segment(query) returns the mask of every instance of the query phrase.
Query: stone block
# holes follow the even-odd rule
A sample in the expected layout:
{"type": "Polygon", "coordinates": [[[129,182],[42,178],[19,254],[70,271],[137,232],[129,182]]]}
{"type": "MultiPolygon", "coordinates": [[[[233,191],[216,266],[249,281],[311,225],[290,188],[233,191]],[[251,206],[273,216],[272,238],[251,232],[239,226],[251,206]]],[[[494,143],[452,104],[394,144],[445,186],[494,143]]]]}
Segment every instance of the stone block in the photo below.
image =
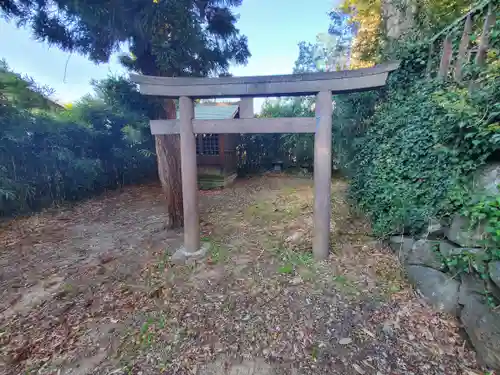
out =
{"type": "Polygon", "coordinates": [[[443,257],[447,257],[465,255],[467,254],[472,255],[479,260],[486,258],[486,252],[484,248],[477,248],[461,247],[447,241],[441,241],[439,246],[439,250],[443,257]]]}
{"type": "Polygon", "coordinates": [[[459,304],[464,305],[468,301],[469,297],[474,296],[480,298],[485,295],[486,289],[486,285],[484,281],[478,275],[472,274],[462,274],[461,277],[461,283],[459,289],[459,304]]]}
{"type": "Polygon", "coordinates": [[[406,253],[411,250],[412,247],[416,240],[411,237],[403,236],[393,236],[389,238],[389,245],[395,254],[406,253]]]}
{"type": "Polygon", "coordinates": [[[499,193],[498,188],[499,183],[500,185],[500,163],[491,163],[487,164],[481,168],[475,173],[473,181],[473,189],[475,194],[488,195],[496,195],[499,193]]]}
{"type": "Polygon", "coordinates": [[[493,261],[488,264],[489,274],[490,278],[495,285],[499,288],[500,288],[500,261],[493,261]]]}
{"type": "Polygon", "coordinates": [[[422,236],[423,239],[434,239],[443,238],[444,234],[444,227],[438,219],[434,218],[430,218],[427,224],[427,227],[422,236]]]}
{"type": "Polygon", "coordinates": [[[405,254],[405,258],[402,260],[404,264],[413,265],[420,265],[425,266],[439,270],[444,268],[439,252],[439,241],[435,241],[422,239],[415,242],[411,249],[405,254]]]}
{"type": "Polygon", "coordinates": [[[477,248],[483,246],[483,243],[486,238],[485,226],[484,223],[480,223],[472,227],[469,219],[457,213],[453,218],[451,225],[446,232],[446,237],[451,241],[463,247],[472,248],[477,248]]]}
{"type": "Polygon", "coordinates": [[[478,355],[478,359],[490,368],[500,370],[500,312],[491,309],[478,298],[470,294],[465,303],[461,313],[460,318],[469,337],[478,355]]]}
{"type": "Polygon", "coordinates": [[[406,269],[410,281],[429,303],[437,310],[457,316],[459,311],[458,300],[459,282],[448,275],[432,268],[422,266],[408,265],[406,269]]]}

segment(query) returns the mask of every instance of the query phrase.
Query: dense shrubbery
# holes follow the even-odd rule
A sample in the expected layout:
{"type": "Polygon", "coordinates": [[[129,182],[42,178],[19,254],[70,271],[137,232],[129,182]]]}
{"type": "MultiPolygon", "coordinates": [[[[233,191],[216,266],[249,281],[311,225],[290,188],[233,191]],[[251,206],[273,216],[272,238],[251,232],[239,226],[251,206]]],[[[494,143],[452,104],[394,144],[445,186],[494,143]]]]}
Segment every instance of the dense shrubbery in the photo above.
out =
{"type": "MultiPolygon", "coordinates": [[[[340,149],[349,156],[345,164],[352,179],[351,195],[372,218],[376,235],[386,235],[396,232],[419,232],[430,217],[440,217],[452,213],[470,200],[467,192],[468,176],[488,159],[497,158],[496,154],[500,147],[500,63],[494,50],[490,55],[490,64],[479,72],[478,87],[470,93],[467,87],[423,78],[418,64],[426,59],[419,54],[422,49],[415,46],[413,54],[403,53],[403,65],[399,72],[393,75],[388,90],[375,107],[373,116],[358,116],[357,127],[361,126],[360,137],[356,140],[351,137],[352,147],[340,149]]],[[[344,107],[355,108],[352,101],[360,99],[359,93],[344,100],[344,107]]]]}
{"type": "MultiPolygon", "coordinates": [[[[273,162],[278,160],[283,162],[285,167],[292,167],[297,166],[312,167],[313,163],[314,145],[314,134],[242,134],[240,141],[239,150],[241,157],[239,169],[241,174],[270,169],[273,162]]],[[[269,118],[278,117],[309,117],[314,116],[313,106],[314,98],[281,98],[283,99],[266,101],[263,106],[260,116],[269,118]]]]}
{"type": "MultiPolygon", "coordinates": [[[[358,93],[338,97],[334,122],[334,146],[342,167],[352,180],[350,192],[354,201],[372,217],[375,234],[382,235],[405,232],[417,233],[431,217],[443,217],[475,204],[479,199],[471,199],[468,186],[474,171],[487,161],[500,159],[500,62],[500,19],[490,32],[489,53],[486,68],[469,63],[465,68],[464,84],[450,83],[428,78],[424,72],[427,67],[429,44],[425,42],[472,7],[469,3],[442,0],[424,4],[411,10],[412,28],[395,40],[389,40],[380,17],[382,11],[380,2],[371,3],[364,0],[345,0],[342,7],[364,31],[355,37],[352,55],[366,63],[374,63],[390,60],[401,60],[401,68],[391,76],[388,88],[377,93],[358,93]],[[470,81],[476,82],[474,91],[468,90],[470,81]],[[370,45],[366,45],[366,40],[375,41],[370,45]]],[[[483,32],[484,13],[473,16],[471,44],[476,46],[483,32]]],[[[450,34],[454,47],[455,57],[463,30],[463,23],[455,22],[454,26],[440,37],[450,34]]],[[[438,69],[440,53],[433,53],[433,65],[438,69]]],[[[490,2],[497,13],[499,2],[494,0],[490,2]]],[[[390,2],[398,6],[404,11],[404,3],[390,2]]]]}
{"type": "Polygon", "coordinates": [[[4,216],[35,210],[66,200],[77,200],[123,184],[140,182],[155,176],[156,167],[152,143],[145,114],[141,109],[133,111],[123,103],[123,98],[134,98],[134,89],[125,80],[115,79],[95,83],[99,96],[83,99],[66,110],[50,109],[50,105],[36,86],[8,70],[4,64],[0,73],[0,214],[4,216]]]}

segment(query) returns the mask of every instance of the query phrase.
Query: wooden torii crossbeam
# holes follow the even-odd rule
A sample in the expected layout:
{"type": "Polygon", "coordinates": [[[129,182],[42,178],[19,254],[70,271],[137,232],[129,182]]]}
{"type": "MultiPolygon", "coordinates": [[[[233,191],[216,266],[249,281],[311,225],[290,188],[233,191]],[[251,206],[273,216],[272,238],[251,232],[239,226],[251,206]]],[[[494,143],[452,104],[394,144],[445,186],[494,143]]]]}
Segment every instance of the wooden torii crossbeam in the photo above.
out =
{"type": "Polygon", "coordinates": [[[389,73],[398,68],[399,62],[392,62],[368,68],[335,72],[264,76],[209,78],[172,78],[137,75],[131,75],[131,80],[139,85],[141,94],[160,96],[179,99],[180,118],[176,120],[151,120],[150,125],[152,134],[180,134],[182,182],[184,213],[184,248],[180,250],[185,258],[200,253],[199,213],[197,191],[197,171],[195,133],[315,133],[314,152],[314,214],[313,253],[316,260],[328,258],[331,208],[330,198],[331,190],[331,159],[332,115],[333,109],[332,94],[355,92],[376,89],[384,86],[389,73]],[[316,116],[312,118],[254,118],[253,105],[253,97],[284,96],[302,96],[305,95],[316,95],[316,116]],[[240,118],[224,120],[194,120],[194,110],[193,99],[202,98],[233,98],[240,97],[240,118]]]}

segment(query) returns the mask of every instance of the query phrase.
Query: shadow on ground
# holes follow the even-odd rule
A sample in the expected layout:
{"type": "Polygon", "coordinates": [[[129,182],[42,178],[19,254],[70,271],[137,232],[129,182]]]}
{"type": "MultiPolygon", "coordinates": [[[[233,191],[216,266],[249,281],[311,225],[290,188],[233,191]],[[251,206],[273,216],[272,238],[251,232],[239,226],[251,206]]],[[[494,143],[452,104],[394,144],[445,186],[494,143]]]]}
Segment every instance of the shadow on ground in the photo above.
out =
{"type": "Polygon", "coordinates": [[[5,374],[31,373],[44,374],[256,374],[374,374],[479,374],[473,353],[460,337],[458,324],[454,319],[432,311],[414,294],[404,280],[395,256],[371,236],[368,223],[350,209],[345,199],[346,183],[335,180],[332,187],[331,255],[327,262],[315,263],[311,256],[312,206],[312,181],[302,178],[267,176],[238,181],[233,188],[200,193],[203,240],[211,243],[210,255],[201,262],[178,267],[169,262],[169,256],[181,243],[181,232],[165,230],[161,189],[157,186],[132,187],[66,209],[54,210],[5,223],[0,234],[3,249],[0,255],[2,311],[0,315],[0,371],[5,374]]]}

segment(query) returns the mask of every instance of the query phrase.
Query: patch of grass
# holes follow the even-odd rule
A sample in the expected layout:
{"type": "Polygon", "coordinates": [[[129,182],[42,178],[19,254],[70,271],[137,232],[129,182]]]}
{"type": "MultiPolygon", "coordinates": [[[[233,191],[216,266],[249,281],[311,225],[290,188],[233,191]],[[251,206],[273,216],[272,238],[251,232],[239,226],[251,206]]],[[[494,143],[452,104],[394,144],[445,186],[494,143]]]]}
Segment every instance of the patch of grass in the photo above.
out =
{"type": "Polygon", "coordinates": [[[248,207],[245,212],[245,216],[253,221],[257,220],[261,220],[267,223],[274,222],[280,222],[297,218],[303,212],[305,205],[303,201],[294,193],[280,196],[273,201],[267,202],[258,202],[248,207]]]}
{"type": "Polygon", "coordinates": [[[121,374],[132,375],[134,372],[134,364],[129,361],[131,360],[126,359],[122,359],[120,362],[120,367],[121,365],[120,372],[121,374]]]}
{"type": "Polygon", "coordinates": [[[74,297],[78,292],[78,288],[75,288],[74,284],[68,283],[63,283],[55,297],[58,299],[61,299],[70,297],[74,297]]]}
{"type": "Polygon", "coordinates": [[[290,167],[290,168],[285,169],[283,173],[287,176],[294,177],[292,178],[310,179],[313,175],[309,168],[290,167]]]}
{"type": "Polygon", "coordinates": [[[316,361],[318,357],[319,349],[318,345],[313,345],[311,349],[311,359],[314,361],[316,361]]]}
{"type": "Polygon", "coordinates": [[[297,205],[293,204],[295,205],[285,205],[283,209],[283,214],[285,218],[290,219],[294,219],[301,215],[302,209],[301,205],[297,205]]]}
{"type": "Polygon", "coordinates": [[[349,296],[359,296],[360,292],[354,283],[347,278],[346,276],[342,275],[337,275],[332,277],[332,280],[337,289],[349,296]]]}
{"type": "Polygon", "coordinates": [[[302,274],[307,274],[307,278],[311,278],[315,273],[315,264],[312,253],[308,252],[298,252],[284,248],[283,246],[278,246],[270,249],[281,261],[281,265],[278,269],[278,272],[282,274],[291,274],[295,272],[302,274]]]}
{"type": "Polygon", "coordinates": [[[284,195],[289,195],[293,194],[297,192],[297,189],[293,187],[288,186],[284,186],[286,187],[282,188],[281,193],[284,195]]]}
{"type": "Polygon", "coordinates": [[[252,205],[251,205],[247,208],[245,213],[253,218],[263,218],[267,217],[270,213],[270,203],[259,202],[252,205]]]}
{"type": "Polygon", "coordinates": [[[209,254],[209,258],[211,262],[216,264],[220,263],[224,263],[228,259],[229,255],[229,249],[224,245],[218,241],[214,240],[209,237],[204,237],[200,240],[203,242],[209,243],[209,248],[208,252],[209,254]]]}
{"type": "Polygon", "coordinates": [[[278,272],[282,274],[292,274],[294,271],[294,265],[290,263],[286,263],[278,268],[278,272]]]}
{"type": "Polygon", "coordinates": [[[309,252],[299,252],[284,248],[283,246],[273,250],[280,259],[286,263],[292,264],[295,267],[299,266],[303,266],[308,268],[313,267],[315,263],[314,264],[313,254],[309,252]]]}
{"type": "Polygon", "coordinates": [[[157,264],[156,265],[156,269],[159,271],[163,271],[168,263],[170,256],[166,248],[160,256],[157,264]]]}
{"type": "Polygon", "coordinates": [[[166,326],[166,316],[162,310],[147,317],[146,319],[142,324],[139,331],[137,341],[141,348],[150,348],[158,339],[158,337],[165,328],[166,326]]]}
{"type": "Polygon", "coordinates": [[[143,323],[143,324],[140,331],[140,338],[141,346],[147,347],[147,348],[151,347],[152,342],[154,338],[154,333],[149,331],[150,323],[148,320],[147,322],[143,323]]]}
{"type": "Polygon", "coordinates": [[[313,254],[309,252],[290,252],[291,256],[294,260],[296,264],[301,265],[306,267],[310,267],[314,266],[314,261],[313,254]]]}
{"type": "Polygon", "coordinates": [[[63,289],[66,293],[70,294],[70,293],[74,292],[75,287],[72,284],[68,283],[64,283],[63,285],[63,289]]]}
{"type": "Polygon", "coordinates": [[[402,288],[401,287],[400,285],[393,284],[389,286],[389,292],[392,293],[396,293],[400,292],[402,288]]]}
{"type": "Polygon", "coordinates": [[[215,263],[223,263],[227,260],[229,256],[227,248],[219,244],[213,243],[212,243],[209,251],[211,260],[215,263]]]}
{"type": "Polygon", "coordinates": [[[297,272],[301,277],[304,281],[315,282],[313,281],[318,281],[318,270],[314,267],[297,267],[297,272]]]}
{"type": "Polygon", "coordinates": [[[349,282],[348,281],[346,277],[342,275],[338,275],[340,276],[333,276],[332,279],[334,282],[344,286],[345,285],[349,282]]]}

